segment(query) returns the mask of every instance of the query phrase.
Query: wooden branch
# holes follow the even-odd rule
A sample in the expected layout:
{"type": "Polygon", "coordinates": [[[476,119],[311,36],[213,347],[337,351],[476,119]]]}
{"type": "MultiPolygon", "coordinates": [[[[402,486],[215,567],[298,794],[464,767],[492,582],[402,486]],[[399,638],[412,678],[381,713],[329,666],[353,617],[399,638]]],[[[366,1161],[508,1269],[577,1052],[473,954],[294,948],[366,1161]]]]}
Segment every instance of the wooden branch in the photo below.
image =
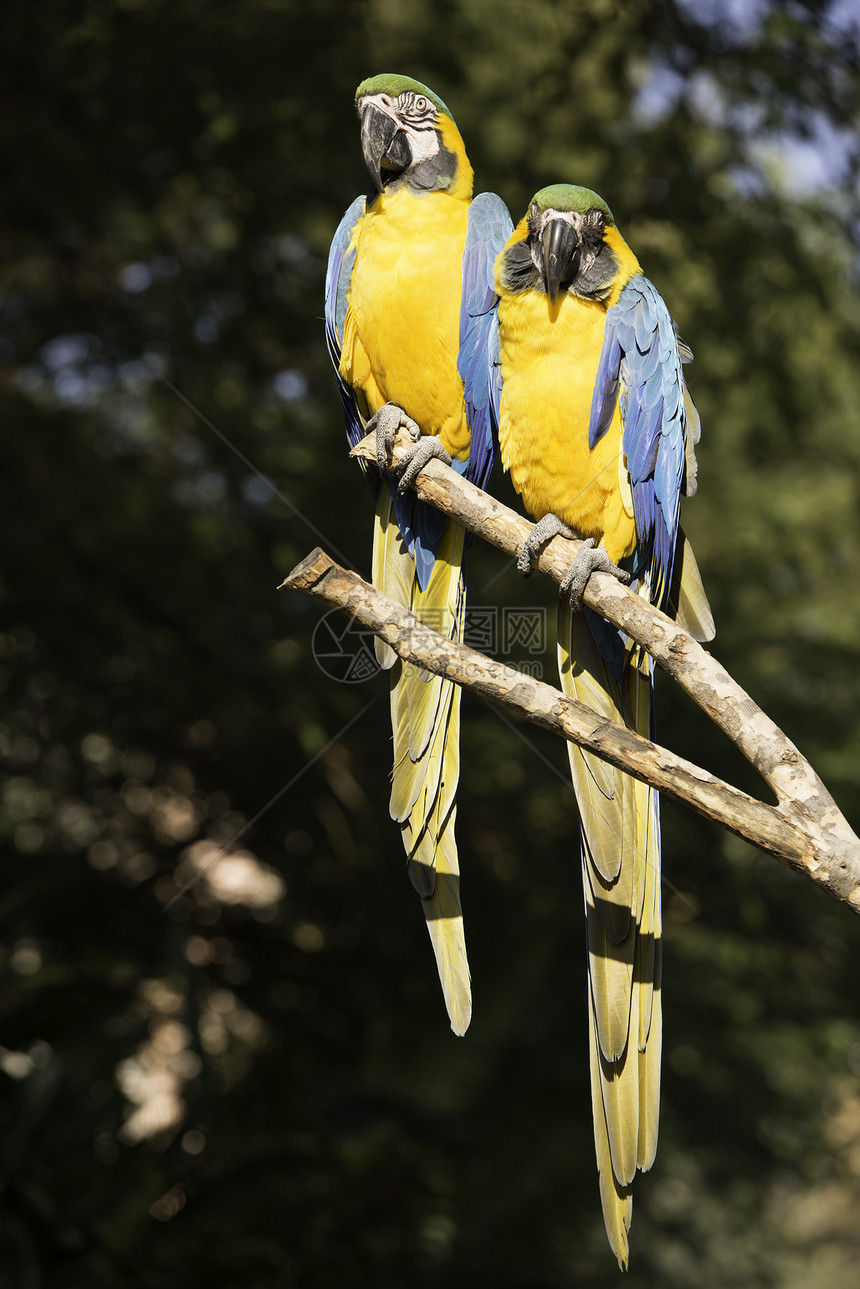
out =
{"type": "Polygon", "coordinates": [[[591,751],[612,764],[651,785],[768,852],[860,913],[860,854],[854,855],[855,877],[853,890],[847,890],[839,857],[822,850],[819,839],[812,836],[781,808],[764,804],[621,725],[609,722],[581,703],[546,684],[449,639],[352,572],[343,569],[317,547],[284,581],[283,589],[302,590],[343,611],[384,640],[400,657],[447,678],[497,703],[524,718],[591,751]]]}
{"type": "MultiPolygon", "coordinates": [[[[830,889],[860,912],[860,842],[815,771],[786,736],[713,657],[686,633],[678,624],[607,574],[592,574],[583,597],[587,605],[642,645],[726,734],[762,776],[776,797],[780,814],[813,844],[809,869],[828,863],[830,889]]],[[[516,559],[532,524],[437,460],[430,460],[412,484],[418,496],[462,523],[472,532],[516,559]]],[[[582,543],[556,537],[545,547],[537,567],[560,584],[582,543]]],[[[375,435],[367,435],[350,454],[375,465],[375,435]]],[[[395,442],[392,457],[394,466],[413,443],[403,435],[395,442]]]]}

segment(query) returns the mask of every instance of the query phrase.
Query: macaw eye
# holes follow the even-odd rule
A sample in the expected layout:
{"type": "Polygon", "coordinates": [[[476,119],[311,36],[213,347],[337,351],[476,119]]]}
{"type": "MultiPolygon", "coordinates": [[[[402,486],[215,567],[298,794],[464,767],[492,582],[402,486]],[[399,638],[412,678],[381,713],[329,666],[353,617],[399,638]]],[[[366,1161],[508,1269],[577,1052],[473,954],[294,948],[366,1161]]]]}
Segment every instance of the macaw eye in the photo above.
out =
{"type": "Polygon", "coordinates": [[[427,106],[427,100],[423,96],[419,96],[415,102],[415,107],[417,111],[421,112],[425,110],[427,106]]]}

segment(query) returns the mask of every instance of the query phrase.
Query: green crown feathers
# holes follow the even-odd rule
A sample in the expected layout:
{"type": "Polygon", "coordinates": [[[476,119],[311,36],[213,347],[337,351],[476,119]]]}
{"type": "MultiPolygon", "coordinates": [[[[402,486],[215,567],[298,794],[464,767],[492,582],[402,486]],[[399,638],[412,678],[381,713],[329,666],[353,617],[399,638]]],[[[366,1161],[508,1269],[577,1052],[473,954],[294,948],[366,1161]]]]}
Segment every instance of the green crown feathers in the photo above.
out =
{"type": "Polygon", "coordinates": [[[585,187],[566,184],[554,184],[540,190],[532,199],[530,204],[536,204],[542,212],[549,209],[584,214],[588,211],[595,208],[601,211],[608,225],[614,225],[615,222],[610,209],[604,200],[595,192],[585,187]]]}
{"type": "Polygon", "coordinates": [[[355,94],[356,101],[363,96],[385,93],[395,98],[402,93],[409,91],[426,96],[438,110],[453,120],[451,113],[442,99],[418,81],[402,75],[383,73],[364,80],[358,87],[355,94]]]}

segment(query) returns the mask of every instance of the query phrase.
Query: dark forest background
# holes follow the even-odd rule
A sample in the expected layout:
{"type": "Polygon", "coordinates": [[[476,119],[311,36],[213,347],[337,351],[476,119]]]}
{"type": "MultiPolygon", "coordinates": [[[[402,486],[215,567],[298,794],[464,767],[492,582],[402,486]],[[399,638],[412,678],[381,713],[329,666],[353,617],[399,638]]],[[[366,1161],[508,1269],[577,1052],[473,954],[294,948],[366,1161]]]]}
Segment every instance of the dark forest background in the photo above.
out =
{"type": "MultiPolygon", "coordinates": [[[[688,376],[703,419],[699,494],[684,510],[718,623],[714,652],[809,757],[857,828],[860,506],[860,308],[857,303],[859,18],[848,2],[401,0],[120,0],[119,4],[10,1],[3,7],[2,360],[0,620],[3,879],[0,1014],[1,1289],[420,1286],[558,1289],[618,1283],[600,1219],[588,1094],[583,926],[575,810],[562,745],[465,697],[459,836],[476,1016],[465,1040],[449,1032],[422,916],[386,806],[391,741],[384,678],[344,683],[318,664],[320,607],[274,588],[318,541],[369,573],[371,496],[346,447],[321,321],[326,249],[343,209],[366,184],[352,99],[358,81],[383,69],[416,75],[449,102],[483,188],[500,192],[517,220],[536,189],[551,181],[581,182],[603,195],[697,356],[688,376]]],[[[751,848],[674,805],[665,806],[665,1067],[661,1141],[655,1168],[636,1184],[629,1286],[854,1289],[860,1254],[860,936],[852,914],[751,848]]],[[[510,651],[500,611],[552,603],[546,579],[523,583],[498,553],[474,544],[469,556],[470,602],[498,627],[496,653],[554,670],[553,652],[510,651]]],[[[742,787],[760,791],[754,772],[662,676],[657,710],[661,740],[742,787]]],[[[498,472],[492,488],[517,505],[498,472]]]]}

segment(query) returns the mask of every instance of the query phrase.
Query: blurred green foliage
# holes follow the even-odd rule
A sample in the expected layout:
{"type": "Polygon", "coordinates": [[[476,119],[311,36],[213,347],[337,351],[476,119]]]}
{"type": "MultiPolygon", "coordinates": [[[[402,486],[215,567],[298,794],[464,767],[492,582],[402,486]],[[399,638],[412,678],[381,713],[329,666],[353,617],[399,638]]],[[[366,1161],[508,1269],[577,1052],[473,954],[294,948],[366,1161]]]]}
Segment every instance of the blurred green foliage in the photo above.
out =
{"type": "MultiPolygon", "coordinates": [[[[390,735],[384,679],[337,684],[313,660],[317,606],[274,587],[318,540],[369,572],[370,494],[347,454],[320,321],[326,248],[343,208],[365,185],[351,94],[362,77],[397,69],[430,83],[453,108],[482,187],[500,191],[517,219],[538,186],[565,179],[600,191],[697,354],[690,380],[703,417],[699,496],[684,509],[719,624],[715,653],[810,757],[857,828],[858,721],[860,382],[857,286],[858,24],[850,3],[695,3],[691,0],[413,0],[61,3],[4,6],[2,268],[2,748],[9,772],[3,787],[0,1286],[21,1289],[496,1285],[500,1288],[614,1285],[618,1274],[603,1235],[591,1139],[577,830],[563,747],[466,697],[459,829],[476,1017],[464,1041],[449,1034],[422,917],[386,807],[390,735]]],[[[630,1286],[851,1289],[860,1257],[860,941],[852,915],[741,843],[673,806],[666,807],[665,1082],[658,1163],[636,1184],[630,1286]]],[[[678,750],[754,792],[757,778],[698,712],[660,680],[660,737],[678,750]]],[[[469,557],[472,605],[548,605],[550,584],[521,583],[495,552],[474,545],[469,557]]]]}

